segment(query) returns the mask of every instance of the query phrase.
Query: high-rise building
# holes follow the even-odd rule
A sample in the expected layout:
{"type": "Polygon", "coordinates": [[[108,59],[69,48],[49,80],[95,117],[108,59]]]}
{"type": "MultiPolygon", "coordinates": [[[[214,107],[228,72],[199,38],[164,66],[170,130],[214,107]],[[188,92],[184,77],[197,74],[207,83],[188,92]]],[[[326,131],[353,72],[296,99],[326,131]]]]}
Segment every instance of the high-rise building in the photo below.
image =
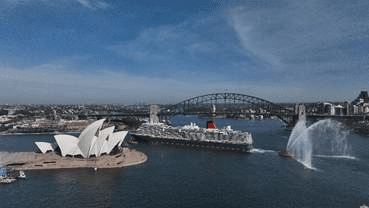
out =
{"type": "Polygon", "coordinates": [[[360,102],[369,103],[369,99],[368,92],[366,91],[361,91],[361,92],[357,98],[351,103],[354,105],[356,105],[360,103],[360,102]]]}

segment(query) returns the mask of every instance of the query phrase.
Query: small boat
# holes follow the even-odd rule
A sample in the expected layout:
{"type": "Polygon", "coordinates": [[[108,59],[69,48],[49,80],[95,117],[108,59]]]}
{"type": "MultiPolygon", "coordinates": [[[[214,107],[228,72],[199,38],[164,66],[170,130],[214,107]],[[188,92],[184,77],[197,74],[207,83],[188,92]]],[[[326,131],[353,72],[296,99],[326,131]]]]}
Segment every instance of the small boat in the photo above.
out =
{"type": "Polygon", "coordinates": [[[26,177],[25,173],[23,173],[25,172],[21,170],[20,172],[19,170],[19,175],[16,177],[19,179],[25,179],[26,177]]]}
{"type": "Polygon", "coordinates": [[[14,178],[2,178],[4,179],[0,179],[0,184],[8,184],[13,182],[17,180],[14,178]]]}
{"type": "Polygon", "coordinates": [[[279,151],[279,156],[289,159],[292,159],[294,156],[287,151],[286,149],[283,149],[279,151]]]}

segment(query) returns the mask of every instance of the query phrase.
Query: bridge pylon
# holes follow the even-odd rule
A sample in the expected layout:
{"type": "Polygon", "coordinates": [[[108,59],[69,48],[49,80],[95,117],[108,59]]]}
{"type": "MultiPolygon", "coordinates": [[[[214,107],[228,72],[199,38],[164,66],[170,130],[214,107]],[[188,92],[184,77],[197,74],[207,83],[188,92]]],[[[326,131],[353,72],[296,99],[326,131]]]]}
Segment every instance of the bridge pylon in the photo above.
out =
{"type": "Polygon", "coordinates": [[[306,119],[306,109],[305,105],[302,105],[302,104],[298,106],[298,120],[306,119]]]}
{"type": "Polygon", "coordinates": [[[160,109],[159,105],[153,104],[151,104],[150,107],[150,116],[149,120],[150,118],[149,123],[152,124],[159,123],[159,119],[158,115],[160,111],[160,109]]]}

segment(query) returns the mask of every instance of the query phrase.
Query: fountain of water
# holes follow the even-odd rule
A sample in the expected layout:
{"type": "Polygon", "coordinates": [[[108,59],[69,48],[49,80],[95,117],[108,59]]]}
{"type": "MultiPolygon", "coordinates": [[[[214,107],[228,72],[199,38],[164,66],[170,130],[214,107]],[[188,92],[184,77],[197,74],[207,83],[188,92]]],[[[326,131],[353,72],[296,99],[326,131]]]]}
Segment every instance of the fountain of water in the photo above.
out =
{"type": "Polygon", "coordinates": [[[308,129],[306,126],[306,121],[307,120],[303,119],[297,123],[293,129],[288,142],[287,147],[287,152],[292,156],[299,162],[303,164],[305,166],[309,168],[312,168],[311,162],[312,148],[312,144],[311,140],[308,135],[308,129]]]}
{"type": "Polygon", "coordinates": [[[348,134],[340,123],[330,120],[331,119],[319,121],[308,127],[306,125],[306,120],[302,118],[296,125],[292,131],[287,146],[287,150],[288,154],[295,158],[299,162],[308,168],[312,169],[312,156],[333,157],[345,157],[350,158],[349,154],[350,148],[347,139],[348,134]]]}

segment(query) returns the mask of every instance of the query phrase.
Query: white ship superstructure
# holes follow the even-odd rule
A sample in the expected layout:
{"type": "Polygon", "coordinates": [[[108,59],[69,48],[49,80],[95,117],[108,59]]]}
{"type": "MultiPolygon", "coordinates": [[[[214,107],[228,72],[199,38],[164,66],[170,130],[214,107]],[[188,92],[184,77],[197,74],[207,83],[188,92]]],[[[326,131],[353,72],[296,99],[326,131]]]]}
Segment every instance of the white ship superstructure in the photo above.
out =
{"type": "Polygon", "coordinates": [[[173,127],[160,123],[158,124],[144,124],[139,127],[132,135],[140,140],[157,142],[172,143],[203,145],[217,146],[246,149],[250,148],[253,142],[251,134],[248,132],[244,132],[236,131],[232,130],[230,126],[222,129],[210,128],[201,128],[194,124],[188,125],[181,127],[173,127]]]}

